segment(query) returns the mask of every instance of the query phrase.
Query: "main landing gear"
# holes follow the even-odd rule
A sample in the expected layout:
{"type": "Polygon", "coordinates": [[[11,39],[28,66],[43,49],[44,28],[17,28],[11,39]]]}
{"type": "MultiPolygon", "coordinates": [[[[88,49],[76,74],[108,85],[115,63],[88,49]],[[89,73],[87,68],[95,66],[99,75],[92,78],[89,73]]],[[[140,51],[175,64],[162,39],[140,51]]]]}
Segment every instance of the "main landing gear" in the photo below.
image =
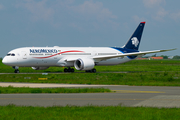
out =
{"type": "Polygon", "coordinates": [[[73,73],[74,72],[74,68],[67,67],[69,68],[65,68],[64,71],[65,72],[72,72],[73,73]]]}
{"type": "Polygon", "coordinates": [[[86,72],[92,73],[96,73],[96,69],[94,68],[91,70],[86,70],[86,72]]]}
{"type": "Polygon", "coordinates": [[[19,73],[19,69],[18,71],[19,67],[17,66],[13,66],[14,70],[15,69],[14,73],[19,73]]]}

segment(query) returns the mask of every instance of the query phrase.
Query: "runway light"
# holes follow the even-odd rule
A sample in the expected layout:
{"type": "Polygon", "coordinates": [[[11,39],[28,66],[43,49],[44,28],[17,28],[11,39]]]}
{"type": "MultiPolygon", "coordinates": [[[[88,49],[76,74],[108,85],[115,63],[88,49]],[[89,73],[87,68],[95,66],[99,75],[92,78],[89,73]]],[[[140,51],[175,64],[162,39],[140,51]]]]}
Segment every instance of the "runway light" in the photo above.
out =
{"type": "Polygon", "coordinates": [[[31,79],[31,77],[24,77],[24,79],[31,79]]]}
{"type": "Polygon", "coordinates": [[[42,73],[42,75],[48,75],[48,73],[42,73]]]}

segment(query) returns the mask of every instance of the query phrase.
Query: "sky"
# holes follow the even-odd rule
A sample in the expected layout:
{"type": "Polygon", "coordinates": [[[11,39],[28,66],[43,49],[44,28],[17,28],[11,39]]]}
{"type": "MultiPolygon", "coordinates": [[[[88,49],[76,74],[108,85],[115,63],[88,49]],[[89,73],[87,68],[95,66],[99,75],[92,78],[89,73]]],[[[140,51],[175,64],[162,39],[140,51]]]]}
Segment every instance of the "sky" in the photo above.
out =
{"type": "Polygon", "coordinates": [[[55,46],[66,47],[107,47],[118,46],[120,47],[124,45],[130,37],[140,22],[145,21],[146,22],[139,50],[142,51],[177,48],[177,50],[163,53],[157,53],[157,55],[166,55],[171,56],[176,55],[180,55],[180,46],[179,48],[180,40],[180,0],[116,0],[0,0],[0,42],[1,40],[0,49],[0,57],[3,57],[12,49],[23,47],[44,47],[48,46],[51,47],[55,46]]]}

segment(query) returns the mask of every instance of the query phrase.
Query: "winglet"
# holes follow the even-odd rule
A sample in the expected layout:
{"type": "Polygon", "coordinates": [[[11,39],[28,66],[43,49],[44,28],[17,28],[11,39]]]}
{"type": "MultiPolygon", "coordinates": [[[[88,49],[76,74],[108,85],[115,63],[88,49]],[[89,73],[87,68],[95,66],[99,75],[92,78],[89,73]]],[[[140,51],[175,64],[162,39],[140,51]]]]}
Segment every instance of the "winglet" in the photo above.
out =
{"type": "Polygon", "coordinates": [[[162,50],[159,51],[161,52],[169,51],[176,50],[177,50],[177,48],[174,48],[174,49],[162,50]]]}

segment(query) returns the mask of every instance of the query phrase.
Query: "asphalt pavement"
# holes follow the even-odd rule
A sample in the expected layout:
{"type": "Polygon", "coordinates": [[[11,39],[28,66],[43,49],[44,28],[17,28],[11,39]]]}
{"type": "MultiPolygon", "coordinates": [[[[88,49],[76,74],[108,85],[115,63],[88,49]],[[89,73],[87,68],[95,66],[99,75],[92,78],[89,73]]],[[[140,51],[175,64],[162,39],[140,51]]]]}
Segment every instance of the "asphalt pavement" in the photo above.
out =
{"type": "Polygon", "coordinates": [[[46,107],[51,106],[64,106],[68,105],[85,106],[89,105],[108,106],[118,106],[118,105],[135,107],[138,106],[159,107],[175,107],[180,108],[180,87],[167,87],[145,86],[138,86],[116,85],[90,85],[68,84],[52,84],[20,83],[2,83],[1,81],[0,86],[8,86],[10,85],[16,87],[37,87],[42,88],[49,87],[53,88],[54,87],[66,87],[81,88],[86,87],[91,88],[91,87],[95,88],[99,87],[108,88],[115,92],[109,93],[69,93],[63,94],[65,93],[55,94],[0,94],[0,105],[4,105],[13,104],[23,106],[42,106],[46,107]]]}

